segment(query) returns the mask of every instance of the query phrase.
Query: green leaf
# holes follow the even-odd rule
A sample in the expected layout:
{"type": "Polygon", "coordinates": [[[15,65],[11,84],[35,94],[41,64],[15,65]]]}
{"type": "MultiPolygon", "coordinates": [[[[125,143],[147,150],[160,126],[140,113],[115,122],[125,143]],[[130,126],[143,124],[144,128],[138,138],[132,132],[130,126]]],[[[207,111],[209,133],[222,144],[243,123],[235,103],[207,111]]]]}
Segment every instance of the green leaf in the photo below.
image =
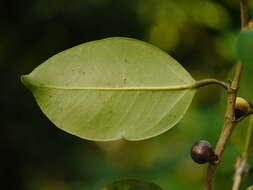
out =
{"type": "Polygon", "coordinates": [[[102,141],[116,140],[122,138],[130,140],[140,140],[149,138],[160,134],[166,131],[172,127],[182,118],[190,104],[196,90],[188,88],[196,82],[186,70],[171,57],[161,50],[151,45],[141,41],[127,38],[110,38],[83,44],[62,52],[52,57],[38,67],[31,74],[22,76],[22,81],[32,92],[37,102],[44,113],[56,126],[63,130],[80,137],[86,139],[102,141]]]}
{"type": "Polygon", "coordinates": [[[244,150],[246,153],[246,150],[249,155],[252,155],[253,151],[253,115],[250,115],[249,123],[248,126],[247,133],[245,141],[245,150],[244,150]]]}
{"type": "Polygon", "coordinates": [[[238,58],[242,61],[246,63],[253,63],[253,52],[252,54],[253,48],[253,29],[248,29],[250,30],[245,30],[240,33],[237,40],[236,47],[236,51],[238,58]]]}
{"type": "Polygon", "coordinates": [[[163,190],[157,185],[149,182],[141,181],[143,180],[133,179],[123,179],[121,180],[115,181],[115,182],[101,189],[102,190],[163,190]]]}

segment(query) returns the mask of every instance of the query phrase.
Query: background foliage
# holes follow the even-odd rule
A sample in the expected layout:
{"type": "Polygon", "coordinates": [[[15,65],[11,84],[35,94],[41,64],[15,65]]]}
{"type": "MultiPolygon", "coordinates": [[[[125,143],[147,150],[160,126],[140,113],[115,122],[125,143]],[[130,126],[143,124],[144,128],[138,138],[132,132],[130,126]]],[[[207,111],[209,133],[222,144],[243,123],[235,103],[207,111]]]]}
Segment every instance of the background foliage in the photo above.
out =
{"type": "MultiPolygon", "coordinates": [[[[137,142],[128,142],[122,141],[102,143],[86,141],[70,135],[56,128],[41,112],[29,92],[24,88],[19,79],[20,75],[28,73],[34,68],[51,56],[63,50],[81,43],[106,37],[121,36],[136,38],[149,42],[165,50],[176,59],[192,74],[195,79],[208,78],[215,78],[226,80],[233,67],[235,58],[233,48],[240,24],[238,1],[234,0],[180,0],[85,0],[75,0],[70,2],[66,0],[27,0],[23,1],[9,0],[1,0],[0,5],[0,19],[1,23],[0,38],[0,82],[2,86],[0,104],[2,108],[0,142],[1,158],[0,177],[2,182],[1,188],[25,190],[79,190],[83,189],[96,190],[116,179],[124,177],[136,177],[156,183],[165,189],[183,189],[194,190],[202,187],[206,166],[199,166],[190,159],[189,153],[191,145],[196,141],[202,139],[208,140],[214,144],[218,137],[223,121],[224,107],[223,103],[224,95],[219,87],[206,87],[200,90],[185,118],[174,128],[161,136],[148,140],[137,142]]],[[[245,121],[235,131],[232,143],[229,144],[224,156],[224,160],[218,169],[217,183],[221,189],[230,188],[235,159],[240,152],[241,145],[243,141],[247,122],[245,121]]],[[[240,94],[253,101],[252,75],[253,65],[248,65],[243,74],[240,94]]],[[[247,178],[242,187],[246,187],[253,179],[253,174],[247,178]]],[[[252,15],[253,2],[250,0],[251,14],[252,15]]]]}

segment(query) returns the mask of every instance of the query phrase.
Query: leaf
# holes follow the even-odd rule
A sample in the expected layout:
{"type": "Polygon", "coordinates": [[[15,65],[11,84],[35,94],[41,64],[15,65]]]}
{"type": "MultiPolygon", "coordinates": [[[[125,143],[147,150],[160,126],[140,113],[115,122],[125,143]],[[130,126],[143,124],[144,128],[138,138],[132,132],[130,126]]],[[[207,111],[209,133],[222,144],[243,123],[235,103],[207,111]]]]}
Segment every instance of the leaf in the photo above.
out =
{"type": "Polygon", "coordinates": [[[240,121],[235,129],[235,131],[232,135],[231,137],[231,141],[236,149],[240,152],[243,152],[244,150],[245,143],[245,139],[247,135],[247,129],[249,121],[249,119],[247,118],[243,119],[245,120],[240,121]]]}
{"type": "Polygon", "coordinates": [[[149,182],[141,181],[143,180],[133,179],[123,179],[121,180],[115,181],[115,182],[101,189],[102,190],[163,190],[157,185],[149,182]]]}
{"type": "Polygon", "coordinates": [[[140,140],[149,138],[160,134],[166,131],[172,127],[182,118],[190,104],[196,90],[188,88],[196,82],[187,71],[171,57],[159,49],[151,45],[141,41],[127,38],[110,38],[91,42],[80,45],[62,52],[52,57],[35,69],[32,73],[21,77],[22,81],[32,92],[37,102],[44,113],[56,126],[63,130],[85,139],[101,141],[112,140],[123,138],[130,140],[140,140]]]}
{"type": "Polygon", "coordinates": [[[253,115],[250,115],[249,123],[248,127],[247,132],[245,143],[246,144],[245,146],[247,147],[245,151],[248,151],[248,154],[252,156],[253,152],[253,115]]]}
{"type": "Polygon", "coordinates": [[[252,54],[253,46],[253,29],[249,29],[241,32],[238,37],[236,44],[236,51],[238,58],[242,61],[246,63],[253,63],[253,52],[252,54]]]}

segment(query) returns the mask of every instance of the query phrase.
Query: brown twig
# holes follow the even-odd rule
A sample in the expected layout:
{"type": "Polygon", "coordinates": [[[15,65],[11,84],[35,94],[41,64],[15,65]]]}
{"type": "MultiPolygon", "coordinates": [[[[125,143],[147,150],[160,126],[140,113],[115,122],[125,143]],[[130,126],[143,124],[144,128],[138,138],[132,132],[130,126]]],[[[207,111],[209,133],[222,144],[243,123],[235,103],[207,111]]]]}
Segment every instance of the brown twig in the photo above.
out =
{"type": "Polygon", "coordinates": [[[234,182],[232,188],[232,190],[238,190],[241,182],[242,180],[243,175],[245,171],[246,165],[246,158],[242,157],[244,156],[239,156],[237,159],[235,167],[234,180],[233,178],[234,182]]]}
{"type": "MultiPolygon", "coordinates": [[[[238,62],[233,80],[228,90],[227,105],[223,128],[216,146],[215,152],[216,154],[219,158],[220,161],[226,145],[229,139],[236,124],[235,117],[235,113],[234,109],[237,92],[237,91],[239,87],[240,77],[243,69],[243,65],[242,62],[238,62]]],[[[214,177],[216,172],[217,165],[215,165],[209,164],[208,168],[206,181],[205,183],[204,190],[212,190],[213,186],[214,177]]],[[[241,27],[242,29],[246,27],[247,27],[248,19],[248,11],[247,0],[241,0],[240,4],[241,16],[241,23],[242,21],[241,27]]]]}
{"type": "MultiPolygon", "coordinates": [[[[233,80],[228,90],[227,108],[226,111],[224,125],[218,141],[216,146],[215,153],[219,158],[219,160],[221,160],[222,154],[232,132],[236,123],[235,120],[235,114],[234,109],[237,91],[238,90],[240,78],[243,67],[242,63],[240,61],[237,65],[236,72],[233,80]]],[[[217,165],[215,165],[209,164],[208,168],[207,177],[204,189],[207,190],[212,190],[212,187],[214,178],[216,171],[217,165]]]]}
{"type": "Polygon", "coordinates": [[[240,3],[241,20],[241,28],[243,29],[247,27],[248,25],[248,0],[241,0],[240,3]]]}
{"type": "Polygon", "coordinates": [[[237,158],[237,161],[235,166],[234,181],[232,188],[232,190],[238,190],[242,180],[243,175],[248,172],[247,171],[248,167],[247,166],[247,160],[249,153],[250,149],[250,145],[252,141],[253,129],[253,116],[251,116],[250,119],[248,128],[247,135],[245,140],[244,149],[242,153],[242,155],[237,158]]]}

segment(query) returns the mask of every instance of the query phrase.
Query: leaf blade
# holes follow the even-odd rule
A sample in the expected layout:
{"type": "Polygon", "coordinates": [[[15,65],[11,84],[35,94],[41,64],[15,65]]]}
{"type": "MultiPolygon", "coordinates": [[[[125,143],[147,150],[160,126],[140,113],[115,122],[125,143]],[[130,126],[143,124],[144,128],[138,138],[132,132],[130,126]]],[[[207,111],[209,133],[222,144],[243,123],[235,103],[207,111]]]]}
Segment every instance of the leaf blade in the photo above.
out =
{"type": "Polygon", "coordinates": [[[182,117],[185,113],[196,91],[185,87],[192,85],[195,81],[175,60],[160,50],[148,44],[135,40],[131,40],[124,38],[111,38],[87,43],[83,45],[72,48],[54,56],[38,67],[30,74],[22,77],[21,80],[33,93],[37,102],[41,108],[43,112],[55,125],[64,130],[79,137],[91,140],[115,140],[121,138],[125,138],[129,140],[140,140],[149,138],[162,133],[175,125],[182,117]],[[180,98],[181,106],[177,106],[177,113],[173,115],[169,110],[173,108],[174,99],[185,93],[188,96],[180,98]],[[159,121],[159,115],[164,115],[164,118],[159,121]],[[136,98],[134,104],[132,101],[134,96],[136,98]],[[112,72],[111,76],[108,72],[112,72]]]}
{"type": "Polygon", "coordinates": [[[248,29],[241,31],[239,35],[238,36],[236,43],[236,53],[238,58],[242,61],[247,64],[251,64],[253,61],[252,48],[253,50],[253,29],[248,29]]]}
{"type": "Polygon", "coordinates": [[[157,185],[153,183],[147,182],[142,180],[130,178],[125,178],[127,179],[118,180],[102,188],[101,190],[118,190],[122,189],[133,190],[162,190],[162,188],[157,185]]]}

